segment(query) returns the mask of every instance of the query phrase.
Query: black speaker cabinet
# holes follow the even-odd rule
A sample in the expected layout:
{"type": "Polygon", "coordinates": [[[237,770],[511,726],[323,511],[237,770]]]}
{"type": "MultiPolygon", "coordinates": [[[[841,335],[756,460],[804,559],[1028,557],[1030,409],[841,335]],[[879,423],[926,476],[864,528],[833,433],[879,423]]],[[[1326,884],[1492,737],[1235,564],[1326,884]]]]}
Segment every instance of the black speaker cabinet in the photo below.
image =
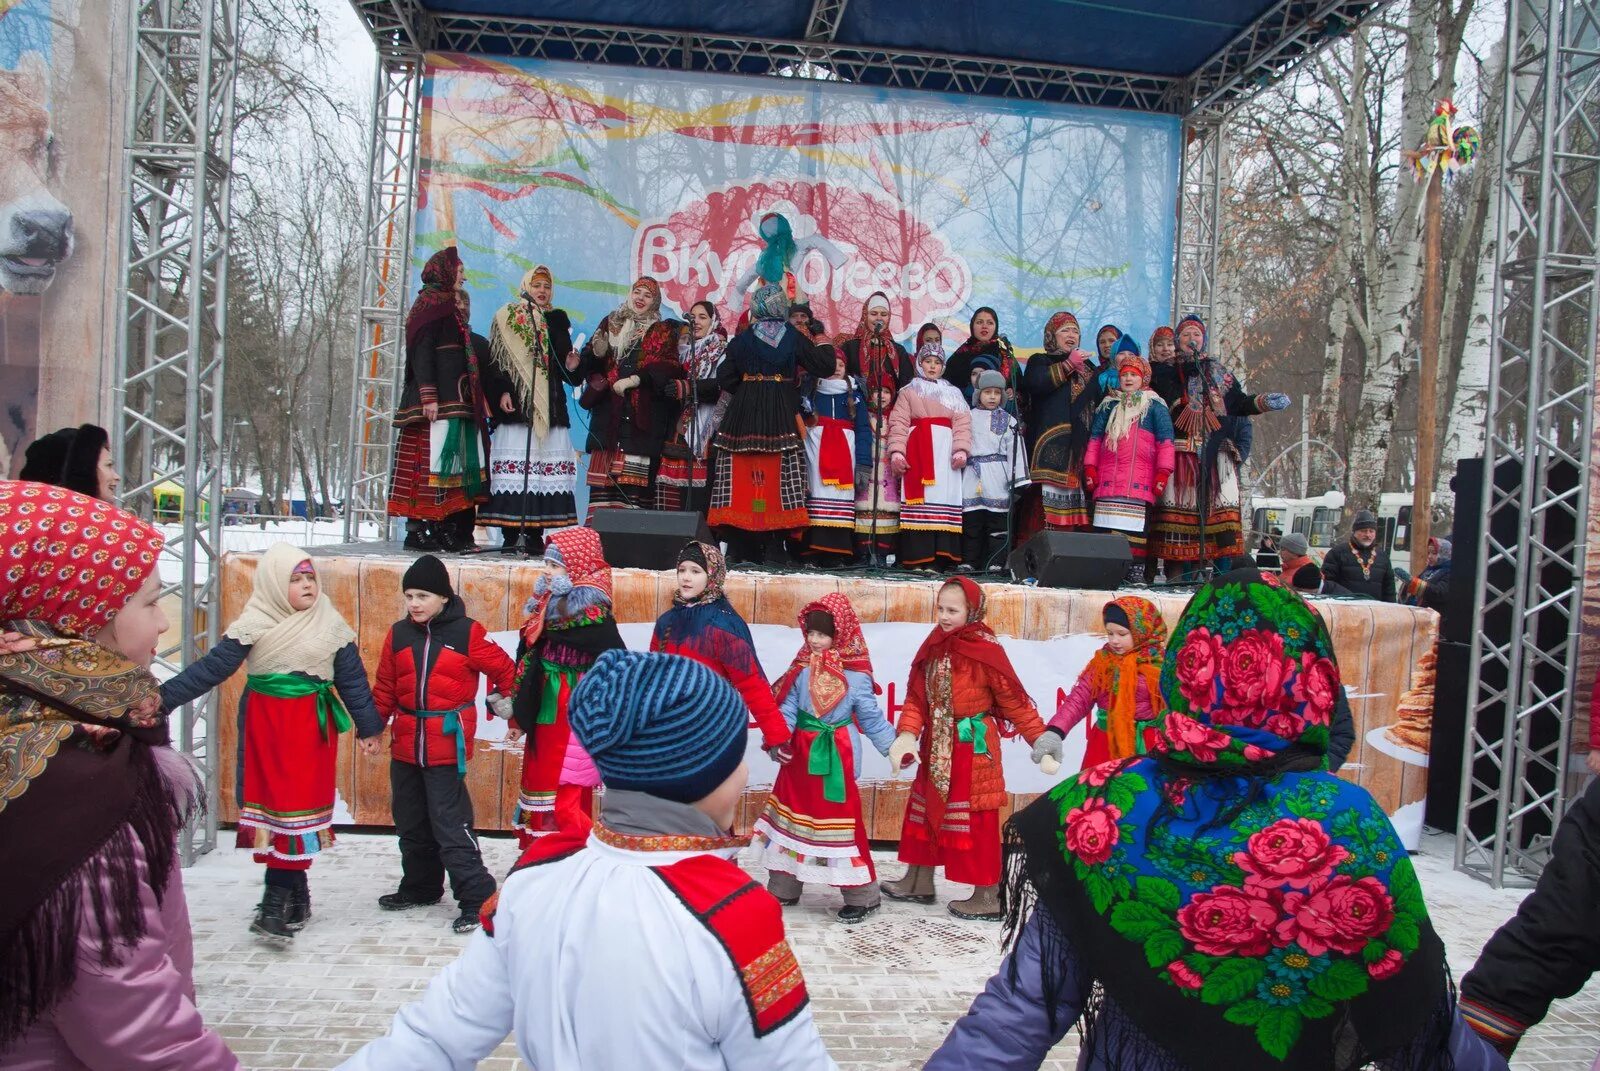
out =
{"type": "Polygon", "coordinates": [[[1126,536],[1111,533],[1039,532],[1011,555],[1008,564],[1014,580],[1034,580],[1041,587],[1114,591],[1124,582],[1132,557],[1126,536]]]}
{"type": "Polygon", "coordinates": [[[697,540],[715,545],[702,513],[607,508],[594,511],[591,526],[599,535],[607,561],[614,567],[662,570],[673,568],[679,552],[686,543],[697,540]]]}

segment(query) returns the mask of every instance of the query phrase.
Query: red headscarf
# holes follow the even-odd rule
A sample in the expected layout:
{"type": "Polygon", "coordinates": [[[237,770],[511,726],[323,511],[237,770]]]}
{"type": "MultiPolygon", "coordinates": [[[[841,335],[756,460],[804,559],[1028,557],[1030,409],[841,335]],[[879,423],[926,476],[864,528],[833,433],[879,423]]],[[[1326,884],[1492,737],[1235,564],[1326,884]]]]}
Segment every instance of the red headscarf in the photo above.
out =
{"type": "Polygon", "coordinates": [[[413,347],[426,329],[447,319],[453,319],[461,329],[463,345],[469,344],[470,333],[462,320],[457,304],[456,279],[461,262],[456,246],[448,246],[433,254],[425,264],[421,276],[423,285],[407,315],[405,327],[407,345],[413,347]]]}
{"type": "Polygon", "coordinates": [[[927,702],[926,666],[934,660],[949,656],[965,657],[984,665],[1009,678],[1018,693],[1027,693],[994,632],[982,621],[986,608],[986,601],[980,585],[968,577],[956,577],[945,581],[939,591],[955,585],[960,588],[969,608],[967,623],[947,632],[936,626],[919,648],[913,659],[907,688],[908,696],[925,706],[927,702]]]}
{"type": "MultiPolygon", "coordinates": [[[[596,531],[587,527],[571,526],[552,531],[546,538],[545,547],[556,550],[574,589],[589,588],[599,593],[608,605],[613,602],[612,568],[605,559],[600,537],[596,531]]],[[[529,648],[539,640],[547,622],[546,612],[552,597],[552,591],[546,590],[534,596],[528,609],[529,614],[520,631],[529,648]]]]}
{"type": "Polygon", "coordinates": [[[2,481],[0,491],[0,620],[32,620],[68,637],[90,638],[109,623],[154,571],[165,538],[149,524],[111,504],[59,487],[34,482],[2,481]]]}
{"type": "Polygon", "coordinates": [[[803,634],[807,617],[814,612],[827,613],[834,622],[834,645],[821,655],[813,652],[802,634],[801,646],[790,666],[773,686],[774,700],[781,704],[796,681],[801,670],[809,668],[811,672],[809,680],[811,713],[820,717],[830,712],[849,691],[844,673],[846,669],[873,675],[870,656],[857,615],[847,597],[839,593],[831,593],[807,605],[797,616],[803,634]]]}
{"type": "Polygon", "coordinates": [[[1150,337],[1146,352],[1152,353],[1152,361],[1156,341],[1164,337],[1175,342],[1175,335],[1173,330],[1170,326],[1162,325],[1155,329],[1150,337]]]}

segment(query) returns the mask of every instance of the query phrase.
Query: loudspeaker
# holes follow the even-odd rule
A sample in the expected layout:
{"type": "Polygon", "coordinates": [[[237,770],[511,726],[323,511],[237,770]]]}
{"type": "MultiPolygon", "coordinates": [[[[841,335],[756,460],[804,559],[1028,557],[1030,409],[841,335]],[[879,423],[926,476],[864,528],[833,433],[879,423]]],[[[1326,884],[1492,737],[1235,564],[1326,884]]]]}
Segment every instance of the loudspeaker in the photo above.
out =
{"type": "MultiPolygon", "coordinates": [[[[1457,830],[1461,794],[1463,759],[1470,703],[1468,689],[1470,673],[1471,645],[1440,638],[1438,645],[1432,731],[1430,743],[1424,823],[1428,826],[1453,833],[1457,830]]],[[[1479,828],[1474,831],[1480,837],[1487,834],[1487,829],[1479,828]]]]}
{"type": "Polygon", "coordinates": [[[1041,587],[1112,591],[1118,588],[1125,579],[1132,557],[1126,537],[1116,533],[1045,532],[1036,534],[1010,557],[1008,564],[1013,580],[1034,580],[1041,587]]]}
{"type": "Polygon", "coordinates": [[[594,511],[590,525],[599,535],[607,561],[614,567],[661,570],[674,568],[678,554],[687,542],[698,541],[714,544],[703,513],[606,508],[594,511]]]}

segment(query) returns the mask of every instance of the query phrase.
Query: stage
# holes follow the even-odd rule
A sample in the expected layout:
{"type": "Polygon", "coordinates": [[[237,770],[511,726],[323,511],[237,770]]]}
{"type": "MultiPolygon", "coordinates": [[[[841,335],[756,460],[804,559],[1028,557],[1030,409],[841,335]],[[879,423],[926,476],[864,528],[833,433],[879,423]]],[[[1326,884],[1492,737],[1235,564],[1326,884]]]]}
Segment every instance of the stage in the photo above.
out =
{"type": "MultiPolygon", "coordinates": [[[[1393,744],[1382,731],[1395,722],[1398,698],[1411,684],[1413,666],[1434,641],[1438,618],[1433,612],[1399,605],[1343,600],[1314,600],[1330,628],[1356,724],[1356,744],[1340,776],[1365,786],[1392,818],[1409,846],[1420,833],[1427,756],[1393,744]]],[[[865,626],[885,704],[893,717],[896,693],[903,694],[913,644],[932,626],[938,578],[909,575],[856,575],[818,570],[735,570],[728,577],[727,596],[752,627],[767,677],[777,678],[799,644],[796,616],[805,604],[832,591],[848,596],[865,626]]],[[[989,579],[987,621],[1003,641],[1046,721],[1054,712],[1058,690],[1070,690],[1079,670],[1099,643],[1101,609],[1111,593],[1035,587],[989,579]]],[[[324,547],[311,550],[324,590],[356,630],[369,674],[375,670],[386,631],[402,615],[401,576],[414,556],[391,542],[324,547]]],[[[514,652],[514,634],[543,562],[490,553],[443,559],[469,614],[514,652]]],[[[510,829],[517,795],[523,748],[503,741],[504,722],[480,718],[479,742],[467,774],[480,830],[510,829]]],[[[383,827],[391,824],[387,750],[380,758],[361,758],[347,734],[340,748],[337,823],[383,827]]],[[[642,650],[654,619],[670,605],[674,581],[672,572],[617,568],[614,579],[616,613],[628,646],[642,650]]],[[[891,778],[885,761],[872,753],[862,772],[861,796],[873,840],[897,841],[910,777],[891,778]]],[[[245,677],[241,672],[221,687],[219,819],[236,821],[237,704],[245,677]]],[[[1017,739],[1002,743],[1012,809],[1024,805],[1053,782],[1031,765],[1026,744],[1017,739]]],[[[222,564],[222,622],[231,622],[249,596],[257,555],[229,553],[222,564]]],[[[775,769],[753,740],[750,746],[751,787],[740,809],[739,832],[746,832],[763,805],[775,769]]],[[[1150,598],[1174,625],[1189,597],[1188,589],[1123,589],[1150,598]]],[[[1066,740],[1066,771],[1077,769],[1083,733],[1074,731],[1066,740]]]]}

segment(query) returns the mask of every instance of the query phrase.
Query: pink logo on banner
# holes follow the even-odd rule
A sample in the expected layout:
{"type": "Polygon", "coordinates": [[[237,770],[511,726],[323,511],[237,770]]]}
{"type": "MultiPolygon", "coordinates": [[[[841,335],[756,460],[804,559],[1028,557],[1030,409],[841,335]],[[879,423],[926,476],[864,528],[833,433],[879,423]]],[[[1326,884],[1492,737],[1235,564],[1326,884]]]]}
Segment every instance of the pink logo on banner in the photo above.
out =
{"type": "Polygon", "coordinates": [[[665,299],[682,311],[698,300],[713,300],[730,331],[739,313],[747,307],[752,286],[741,292],[738,286],[749,277],[762,246],[756,229],[762,215],[775,211],[789,220],[799,252],[794,274],[814,313],[834,335],[854,333],[867,297],[880,290],[891,298],[892,330],[903,337],[924,322],[963,308],[971,297],[972,277],[967,263],[938,232],[889,199],[839,184],[801,180],[773,180],[726,187],[684,206],[663,219],[642,221],[636,232],[633,253],[635,273],[659,279],[665,299]]]}

